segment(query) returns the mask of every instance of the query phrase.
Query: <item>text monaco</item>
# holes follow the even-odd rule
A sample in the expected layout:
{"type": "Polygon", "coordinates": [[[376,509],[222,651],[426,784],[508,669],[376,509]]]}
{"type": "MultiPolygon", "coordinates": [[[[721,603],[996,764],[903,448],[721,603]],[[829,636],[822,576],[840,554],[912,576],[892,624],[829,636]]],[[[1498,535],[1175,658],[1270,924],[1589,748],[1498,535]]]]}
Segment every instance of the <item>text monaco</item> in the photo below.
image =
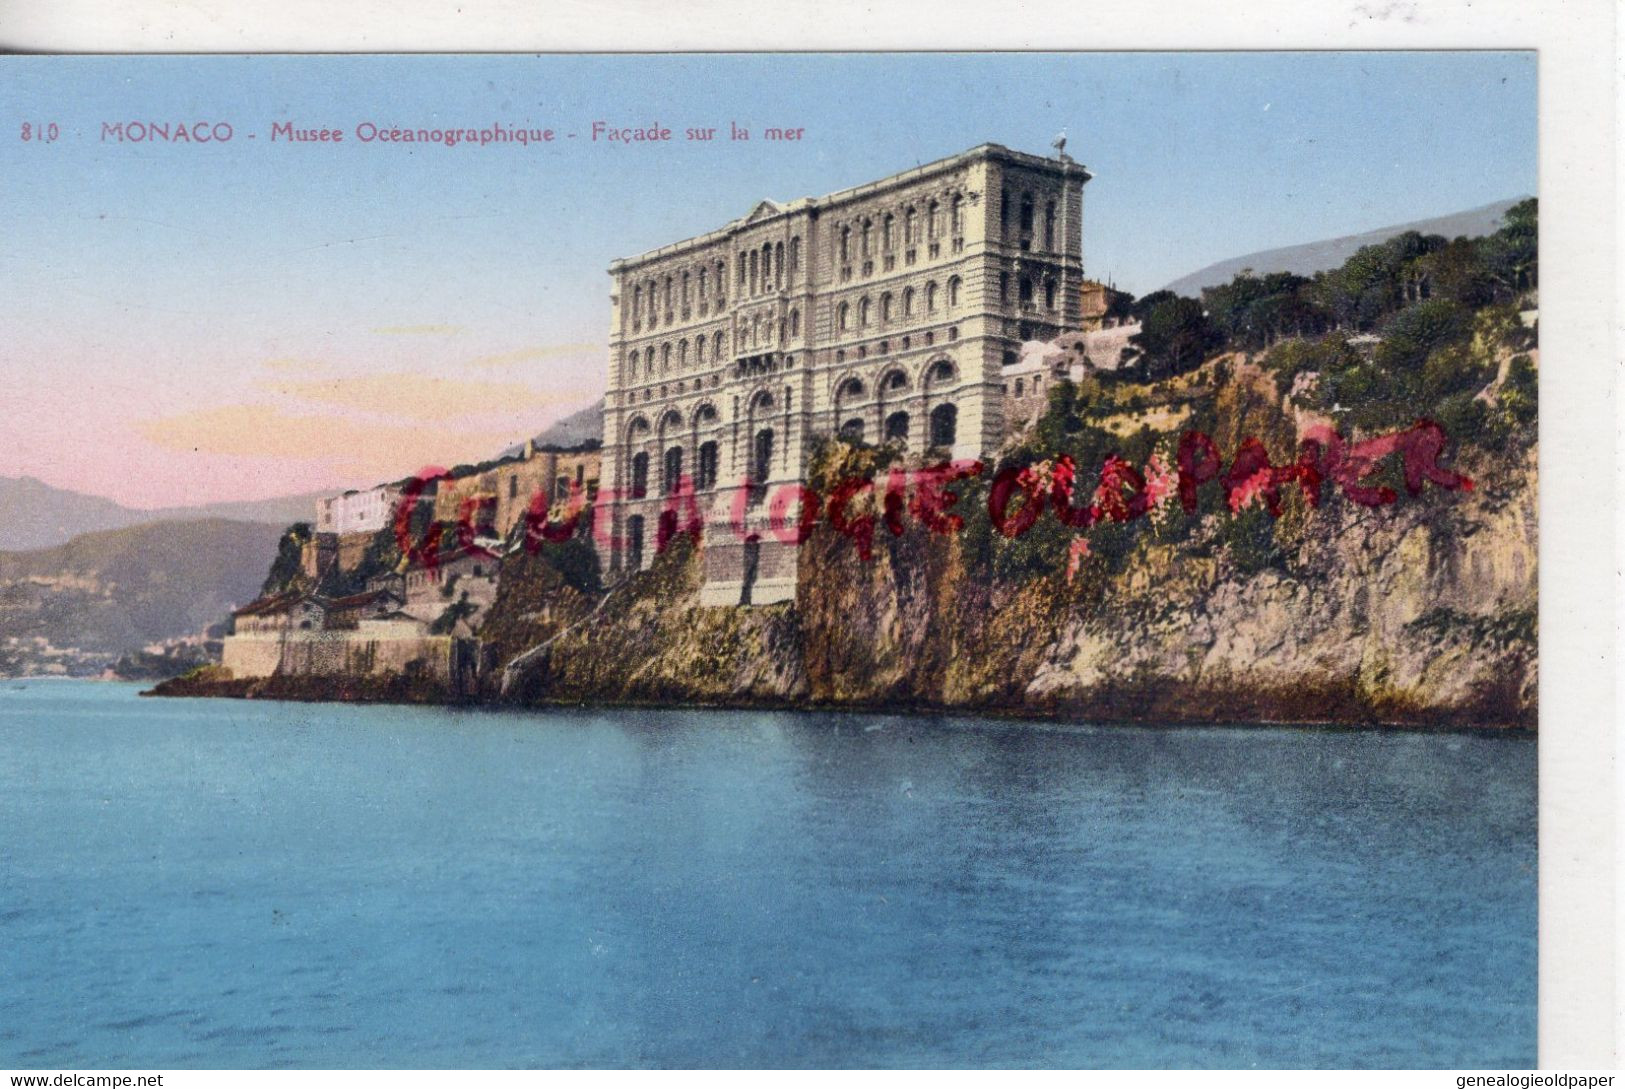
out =
{"type": "MultiPolygon", "coordinates": [[[[1257,437],[1243,440],[1227,468],[1214,441],[1202,431],[1185,431],[1179,439],[1174,465],[1164,467],[1154,455],[1142,471],[1115,455],[1106,459],[1089,503],[1076,503],[1077,468],[1068,454],[1049,460],[1043,473],[1030,466],[1009,466],[993,475],[986,503],[991,526],[1004,537],[1014,539],[1031,530],[1046,510],[1065,527],[1084,531],[1098,524],[1134,522],[1176,497],[1186,515],[1197,513],[1201,488],[1216,485],[1233,513],[1258,503],[1272,518],[1281,516],[1283,494],[1296,488],[1310,507],[1318,507],[1328,481],[1353,504],[1374,508],[1396,503],[1397,491],[1370,479],[1392,455],[1398,457],[1406,493],[1417,497],[1427,482],[1448,490],[1472,491],[1474,481],[1437,463],[1448,439],[1438,423],[1423,419],[1405,429],[1353,442],[1328,427],[1311,428],[1300,441],[1297,460],[1276,466],[1257,437]]],[[[823,494],[803,483],[780,484],[767,499],[767,533],[789,546],[805,542],[821,519],[853,542],[861,558],[869,560],[877,528],[901,536],[910,517],[934,533],[952,534],[963,528],[964,518],[953,510],[960,497],[950,486],[982,476],[988,467],[978,460],[964,458],[915,469],[891,468],[883,479],[849,476],[823,494]]],[[[431,483],[454,478],[442,469],[425,469],[408,482],[395,509],[395,536],[404,556],[435,569],[445,533],[438,522],[419,541],[411,539],[412,512],[431,483]]],[[[546,543],[573,539],[587,505],[580,485],[572,485],[561,517],[555,517],[543,492],[533,495],[524,518],[524,549],[534,554],[546,543]]],[[[700,539],[704,525],[692,479],[684,474],[666,496],[657,529],[656,550],[664,550],[678,534],[700,539]]],[[[462,502],[456,524],[457,547],[497,556],[476,542],[487,537],[493,497],[472,497],[462,502]]],[[[747,480],[736,491],[728,526],[741,541],[760,538],[746,526],[746,513],[765,496],[747,480]]],[[[626,548],[629,542],[612,534],[607,518],[593,517],[592,538],[605,548],[626,548]]],[[[600,488],[594,507],[644,495],[600,488]]]]}

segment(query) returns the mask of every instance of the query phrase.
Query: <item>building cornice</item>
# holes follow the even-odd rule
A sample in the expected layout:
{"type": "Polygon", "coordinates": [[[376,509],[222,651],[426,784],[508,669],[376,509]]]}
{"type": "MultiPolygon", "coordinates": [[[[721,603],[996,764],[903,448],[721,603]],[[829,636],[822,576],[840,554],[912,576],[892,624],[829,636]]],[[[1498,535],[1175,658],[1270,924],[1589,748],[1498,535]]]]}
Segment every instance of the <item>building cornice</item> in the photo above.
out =
{"type": "Polygon", "coordinates": [[[707,247],[747,229],[753,229],[806,212],[819,212],[835,206],[915,183],[933,174],[944,173],[975,161],[994,160],[1063,175],[1078,175],[1084,185],[1094,176],[1082,165],[1069,158],[1054,159],[1017,151],[996,143],[984,143],[960,153],[927,163],[878,180],[835,191],[820,197],[805,197],[787,202],[757,200],[748,214],[709,232],[628,257],[613,260],[608,267],[612,275],[689,250],[707,247]],[[768,215],[757,216],[765,202],[778,210],[768,215]]]}

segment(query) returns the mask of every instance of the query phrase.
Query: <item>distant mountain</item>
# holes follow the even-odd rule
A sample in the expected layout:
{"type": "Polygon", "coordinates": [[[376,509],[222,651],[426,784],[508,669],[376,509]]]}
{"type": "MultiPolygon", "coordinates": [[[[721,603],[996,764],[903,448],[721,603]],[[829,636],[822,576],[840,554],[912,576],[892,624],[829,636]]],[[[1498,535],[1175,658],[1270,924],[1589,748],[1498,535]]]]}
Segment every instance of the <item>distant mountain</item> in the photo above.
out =
{"type": "Polygon", "coordinates": [[[265,523],[283,527],[295,521],[312,520],[316,493],[255,501],[227,502],[197,506],[145,510],[126,507],[112,500],[57,488],[31,477],[0,477],[0,550],[24,550],[54,547],[84,533],[132,526],[152,522],[191,521],[214,518],[265,523]]]}
{"type": "MultiPolygon", "coordinates": [[[[597,402],[555,422],[532,439],[537,446],[573,447],[589,440],[602,440],[602,430],[604,401],[601,397],[597,402]]],[[[513,456],[521,452],[521,446],[516,445],[502,452],[501,457],[513,456]]]]}
{"type": "Polygon", "coordinates": [[[198,632],[223,618],[232,608],[256,597],[282,530],[276,524],[211,519],[194,521],[168,521],[86,534],[49,549],[0,552],[0,674],[24,672],[29,662],[40,664],[55,650],[75,652],[62,660],[92,665],[94,655],[111,656],[155,641],[198,632]]]}
{"type": "Polygon", "coordinates": [[[536,445],[552,445],[562,447],[576,446],[588,440],[602,440],[604,402],[601,398],[593,404],[577,412],[558,420],[534,438],[536,445]]]}
{"type": "Polygon", "coordinates": [[[1484,236],[1495,232],[1505,211],[1523,198],[1515,198],[1440,217],[1392,226],[1357,234],[1253,253],[1219,262],[1170,283],[1164,289],[1192,297],[1198,297],[1202,288],[1227,283],[1248,267],[1259,275],[1277,272],[1290,272],[1305,276],[1340,266],[1361,247],[1376,244],[1407,231],[1442,235],[1447,238],[1484,236]]]}

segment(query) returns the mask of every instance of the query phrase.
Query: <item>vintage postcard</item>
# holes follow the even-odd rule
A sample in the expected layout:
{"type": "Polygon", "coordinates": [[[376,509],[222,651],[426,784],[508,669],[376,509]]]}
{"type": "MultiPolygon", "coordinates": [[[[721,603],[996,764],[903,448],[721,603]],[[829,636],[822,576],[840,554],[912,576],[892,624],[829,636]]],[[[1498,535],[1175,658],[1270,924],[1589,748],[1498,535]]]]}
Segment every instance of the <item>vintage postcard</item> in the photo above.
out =
{"type": "Polygon", "coordinates": [[[1535,52],[1347,52],[6,57],[0,449],[0,943],[0,1064],[21,1070],[243,1068],[1532,1067],[1536,1062],[1541,277],[1535,52]]]}

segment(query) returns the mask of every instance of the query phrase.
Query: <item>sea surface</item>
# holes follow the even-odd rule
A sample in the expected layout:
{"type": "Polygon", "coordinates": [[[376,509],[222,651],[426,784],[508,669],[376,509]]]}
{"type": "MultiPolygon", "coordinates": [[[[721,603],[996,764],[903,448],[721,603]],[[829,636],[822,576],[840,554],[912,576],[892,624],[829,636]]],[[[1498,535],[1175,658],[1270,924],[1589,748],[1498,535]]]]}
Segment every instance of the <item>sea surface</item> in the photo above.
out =
{"type": "Polygon", "coordinates": [[[246,1067],[1533,1066],[1536,1042],[1536,745],[1529,737],[1248,727],[1153,729],[840,714],[615,710],[531,712],[138,698],[133,684],[0,681],[0,1066],[28,1069],[246,1067]]]}

